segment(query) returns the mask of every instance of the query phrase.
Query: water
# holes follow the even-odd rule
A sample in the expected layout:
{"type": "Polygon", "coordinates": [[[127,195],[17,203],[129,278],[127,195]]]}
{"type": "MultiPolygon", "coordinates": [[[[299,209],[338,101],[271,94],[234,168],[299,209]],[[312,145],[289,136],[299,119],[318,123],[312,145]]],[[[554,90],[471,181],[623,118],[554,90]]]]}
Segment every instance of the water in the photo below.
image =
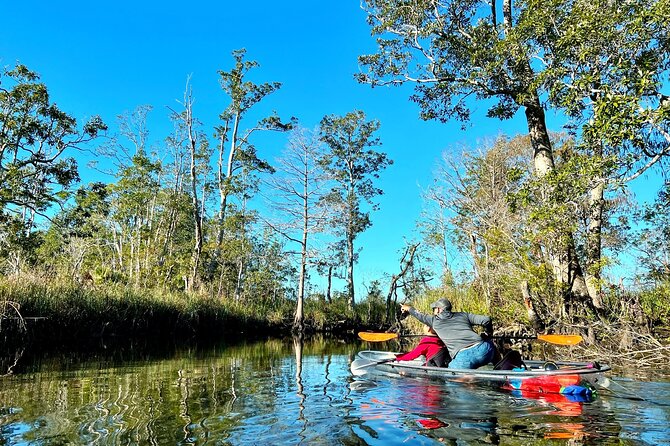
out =
{"type": "Polygon", "coordinates": [[[670,383],[616,378],[613,395],[600,394],[591,402],[574,402],[558,395],[539,397],[516,395],[506,391],[467,385],[384,378],[369,381],[352,378],[348,367],[360,345],[321,341],[301,342],[272,340],[252,344],[197,350],[180,350],[162,358],[121,355],[81,358],[66,355],[18,362],[13,375],[0,377],[0,445],[368,445],[496,444],[515,445],[540,444],[584,444],[651,445],[670,444],[670,383]]]}

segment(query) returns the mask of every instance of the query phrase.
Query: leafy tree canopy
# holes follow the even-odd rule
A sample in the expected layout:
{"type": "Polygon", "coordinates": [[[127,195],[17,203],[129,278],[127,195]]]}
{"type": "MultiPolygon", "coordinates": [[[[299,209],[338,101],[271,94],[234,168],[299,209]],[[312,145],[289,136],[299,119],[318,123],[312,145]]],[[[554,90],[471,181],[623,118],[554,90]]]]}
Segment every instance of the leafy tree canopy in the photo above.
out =
{"type": "MultiPolygon", "coordinates": [[[[61,111],[56,104],[51,102],[47,87],[39,81],[39,76],[21,64],[12,69],[0,72],[0,211],[4,220],[15,218],[25,218],[25,209],[32,215],[45,212],[50,205],[63,202],[67,199],[70,186],[79,180],[76,160],[71,157],[63,158],[66,150],[80,148],[108,128],[97,115],[89,120],[82,129],[78,129],[76,119],[61,111]]],[[[32,218],[25,222],[27,232],[32,227],[32,218]]]]}

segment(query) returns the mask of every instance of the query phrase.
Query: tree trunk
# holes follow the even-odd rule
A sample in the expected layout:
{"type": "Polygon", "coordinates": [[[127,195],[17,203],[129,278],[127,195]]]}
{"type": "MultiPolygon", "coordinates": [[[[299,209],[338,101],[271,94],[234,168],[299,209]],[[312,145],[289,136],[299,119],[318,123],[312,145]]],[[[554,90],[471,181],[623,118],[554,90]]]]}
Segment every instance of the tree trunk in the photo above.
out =
{"type": "Polygon", "coordinates": [[[333,265],[329,265],[328,267],[327,282],[326,299],[329,304],[333,303],[332,302],[332,285],[333,265]]]}
{"type": "Polygon", "coordinates": [[[116,254],[117,254],[118,268],[119,272],[123,273],[124,266],[123,251],[123,242],[120,234],[118,234],[116,225],[112,225],[112,232],[114,241],[113,242],[116,254]]]}
{"type": "MultiPolygon", "coordinates": [[[[565,238],[565,243],[560,243],[555,247],[548,250],[549,259],[556,277],[559,282],[567,286],[571,295],[577,298],[588,297],[588,291],[583,272],[578,259],[572,234],[557,234],[557,238],[565,238]]],[[[554,162],[551,144],[546,124],[545,115],[537,95],[533,95],[525,104],[525,110],[533,152],[534,168],[537,175],[541,178],[554,168],[554,162]]]]}
{"type": "Polygon", "coordinates": [[[533,149],[533,154],[534,168],[537,175],[541,177],[554,168],[554,163],[551,144],[546,124],[544,111],[541,105],[538,97],[536,95],[526,104],[525,113],[527,120],[531,145],[533,149]]]}
{"type": "Polygon", "coordinates": [[[128,235],[129,239],[130,249],[130,256],[127,263],[128,265],[128,269],[129,279],[132,285],[136,286],[135,261],[137,254],[138,249],[136,245],[136,235],[135,237],[136,228],[133,224],[133,228],[128,235]]]}
{"type": "Polygon", "coordinates": [[[296,309],[293,326],[294,330],[302,333],[304,329],[304,311],[303,307],[305,290],[306,273],[306,269],[308,257],[307,253],[309,226],[309,213],[308,190],[308,186],[306,182],[304,183],[303,198],[303,231],[301,243],[301,260],[299,278],[299,284],[296,309]]]}
{"type": "Polygon", "coordinates": [[[219,180],[220,206],[219,215],[219,229],[217,237],[218,249],[221,249],[225,231],[225,219],[226,215],[228,198],[230,191],[230,182],[232,181],[234,164],[236,153],[238,149],[237,141],[238,137],[240,121],[240,116],[237,112],[235,115],[230,142],[230,149],[228,155],[225,174],[222,171],[222,164],[224,147],[222,140],[220,149],[219,180]]]}
{"type": "Polygon", "coordinates": [[[507,36],[512,29],[512,0],[503,0],[502,4],[503,22],[504,29],[507,36]]]}
{"type": "Polygon", "coordinates": [[[235,292],[235,299],[239,301],[241,299],[242,293],[242,288],[244,268],[244,261],[241,257],[239,260],[238,267],[238,271],[235,292]]]}
{"type": "Polygon", "coordinates": [[[299,279],[299,285],[298,292],[296,309],[293,326],[294,331],[303,332],[304,328],[304,292],[305,286],[306,264],[306,257],[303,253],[303,256],[300,268],[299,279]]]}
{"type": "Polygon", "coordinates": [[[354,298],[354,251],[353,234],[350,232],[347,236],[347,282],[348,304],[348,309],[353,310],[355,301],[354,298]]]}
{"type": "Polygon", "coordinates": [[[200,204],[198,196],[196,163],[197,155],[197,140],[193,126],[192,103],[193,101],[189,92],[187,92],[185,100],[186,111],[185,122],[187,128],[190,154],[190,170],[189,168],[191,183],[192,207],[194,226],[194,250],[192,256],[192,269],[187,291],[192,290],[196,278],[203,246],[202,222],[200,212],[200,204]]]}
{"type": "Polygon", "coordinates": [[[531,293],[529,283],[526,281],[521,281],[520,287],[525,306],[527,310],[527,314],[529,321],[534,329],[538,332],[544,331],[545,325],[543,321],[539,316],[536,311],[531,297],[531,293]]]}
{"type": "Polygon", "coordinates": [[[604,203],[604,183],[599,181],[599,184],[590,191],[590,204],[589,209],[590,215],[587,235],[586,264],[586,282],[588,293],[595,308],[599,310],[603,308],[602,293],[600,283],[601,278],[600,273],[601,269],[600,262],[602,254],[602,223],[604,203]]]}

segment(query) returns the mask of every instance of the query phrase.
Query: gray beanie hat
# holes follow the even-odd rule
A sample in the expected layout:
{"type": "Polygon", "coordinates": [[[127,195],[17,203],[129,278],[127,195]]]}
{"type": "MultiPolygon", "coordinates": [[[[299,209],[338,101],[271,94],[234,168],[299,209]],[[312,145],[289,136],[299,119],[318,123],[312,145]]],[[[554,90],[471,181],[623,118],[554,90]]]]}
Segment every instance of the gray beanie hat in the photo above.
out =
{"type": "Polygon", "coordinates": [[[447,299],[445,298],[441,298],[431,304],[431,308],[441,308],[445,310],[446,311],[451,311],[452,306],[451,302],[447,299]]]}

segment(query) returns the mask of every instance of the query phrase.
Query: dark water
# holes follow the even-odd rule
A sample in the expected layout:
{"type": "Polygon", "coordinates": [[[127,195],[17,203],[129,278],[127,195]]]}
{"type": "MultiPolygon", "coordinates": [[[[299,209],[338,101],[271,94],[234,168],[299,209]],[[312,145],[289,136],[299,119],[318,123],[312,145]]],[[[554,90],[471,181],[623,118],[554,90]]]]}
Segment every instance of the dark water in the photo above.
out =
{"type": "Polygon", "coordinates": [[[575,402],[559,395],[537,398],[495,389],[386,378],[373,381],[355,380],[347,368],[360,346],[324,341],[301,342],[272,340],[247,345],[199,350],[180,350],[162,359],[127,357],[80,358],[65,356],[18,362],[13,375],[0,377],[0,445],[334,445],[504,444],[509,445],[546,444],[586,444],[649,445],[670,444],[670,383],[616,378],[615,394],[600,393],[592,402],[575,402]]]}

